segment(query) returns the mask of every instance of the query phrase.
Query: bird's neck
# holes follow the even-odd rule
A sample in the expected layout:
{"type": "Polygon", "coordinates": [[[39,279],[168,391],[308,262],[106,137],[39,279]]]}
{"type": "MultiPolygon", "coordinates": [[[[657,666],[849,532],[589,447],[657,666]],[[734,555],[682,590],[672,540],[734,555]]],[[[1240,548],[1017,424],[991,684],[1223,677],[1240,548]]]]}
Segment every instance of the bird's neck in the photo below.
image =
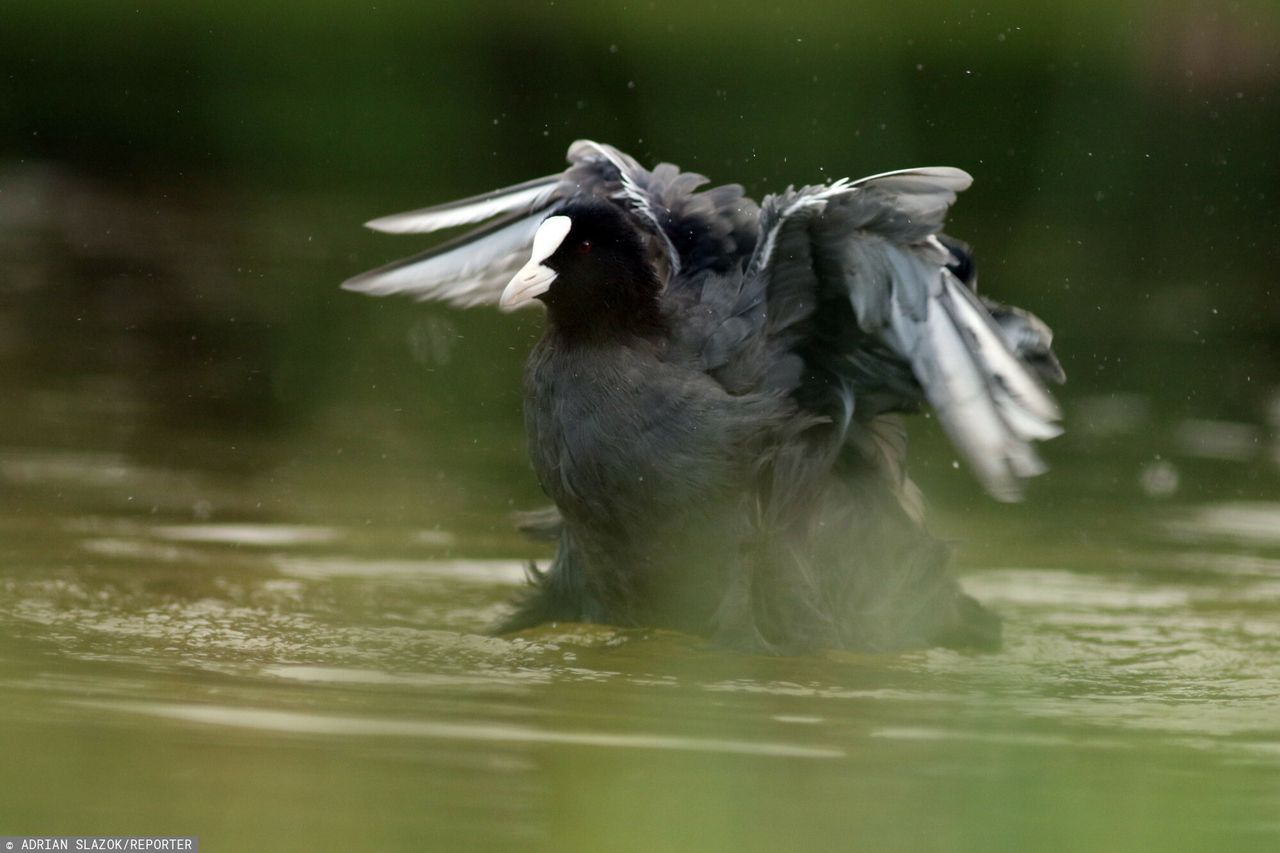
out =
{"type": "Polygon", "coordinates": [[[656,285],[641,287],[601,287],[589,296],[577,292],[571,299],[546,299],[548,311],[548,332],[567,344],[608,342],[615,339],[620,343],[636,339],[651,339],[663,335],[668,329],[668,320],[662,309],[656,285]]]}

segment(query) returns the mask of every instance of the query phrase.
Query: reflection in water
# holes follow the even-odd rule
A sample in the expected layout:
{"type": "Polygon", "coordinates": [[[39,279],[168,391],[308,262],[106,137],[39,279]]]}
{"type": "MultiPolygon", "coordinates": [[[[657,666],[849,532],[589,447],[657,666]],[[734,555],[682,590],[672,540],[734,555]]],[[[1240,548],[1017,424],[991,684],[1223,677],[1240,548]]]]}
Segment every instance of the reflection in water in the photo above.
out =
{"type": "Polygon", "coordinates": [[[216,524],[196,525],[168,525],[151,527],[150,534],[159,538],[187,542],[199,542],[268,547],[322,543],[330,542],[340,537],[340,532],[332,528],[309,525],[216,524]]]}
{"type": "Polygon", "coordinates": [[[1171,533],[1181,538],[1192,539],[1219,538],[1247,545],[1280,545],[1280,503],[1249,502],[1236,502],[1212,505],[1200,508],[1184,516],[1168,522],[1167,526],[1171,533]]]}
{"type": "Polygon", "coordinates": [[[331,577],[397,577],[413,579],[444,579],[488,584],[499,583],[513,584],[523,582],[526,576],[525,564],[517,561],[439,560],[390,560],[380,559],[280,557],[273,561],[279,571],[286,575],[311,579],[331,577]]]}
{"type": "MultiPolygon", "coordinates": [[[[411,714],[419,697],[453,716],[474,698],[532,700],[529,690],[603,683],[645,696],[656,690],[695,694],[753,718],[752,705],[763,701],[771,712],[758,721],[867,726],[860,736],[964,740],[1065,748],[1106,730],[1112,746],[1125,746],[1125,729],[1206,738],[1271,733],[1256,744],[1280,743],[1273,710],[1280,697],[1280,557],[1182,553],[1149,558],[1173,571],[1162,575],[1084,574],[1063,569],[1009,568],[968,573],[966,586],[1008,619],[1008,644],[1001,654],[971,656],[940,650],[880,659],[837,653],[828,662],[742,659],[702,649],[692,637],[673,648],[663,634],[547,629],[509,640],[476,636],[523,575],[518,561],[378,559],[308,553],[341,537],[327,529],[324,536],[261,534],[270,527],[214,526],[181,532],[182,546],[86,533],[81,548],[111,560],[99,569],[57,576],[12,574],[4,579],[7,631],[41,644],[53,638],[67,659],[237,674],[242,684],[229,694],[258,699],[251,707],[164,703],[145,679],[94,707],[236,727],[319,733],[518,741],[784,755],[791,745],[695,739],[659,731],[637,734],[533,729],[453,721],[385,720],[376,697],[397,696],[395,706],[411,714]],[[263,693],[290,684],[322,687],[330,698],[302,713],[262,705],[263,693]],[[228,563],[223,546],[235,531],[281,552],[228,563]],[[185,574],[198,567],[207,585],[174,586],[155,573],[175,564],[185,574]],[[375,713],[367,720],[333,712],[359,706],[375,713]],[[1039,719],[1066,728],[1049,733],[1026,727],[1039,719]],[[757,671],[749,676],[715,674],[725,667],[757,671]],[[1234,578],[1227,586],[1206,581],[1214,576],[1234,578]],[[903,708],[917,724],[903,727],[903,708]],[[1009,730],[996,737],[990,724],[1009,730]]],[[[1210,507],[1193,516],[1209,530],[1238,532],[1243,507],[1210,507]]],[[[1249,507],[1258,528],[1276,507],[1249,507]]],[[[830,744],[798,748],[833,756],[843,748],[830,744]]],[[[600,721],[625,722],[604,704],[600,721]]]]}

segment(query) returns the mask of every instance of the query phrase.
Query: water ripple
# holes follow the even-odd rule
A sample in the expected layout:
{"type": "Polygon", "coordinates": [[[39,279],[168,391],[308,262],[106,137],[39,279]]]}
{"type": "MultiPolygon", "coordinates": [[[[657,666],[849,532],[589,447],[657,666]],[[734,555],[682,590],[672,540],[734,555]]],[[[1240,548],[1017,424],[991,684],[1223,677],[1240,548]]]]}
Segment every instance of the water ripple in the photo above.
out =
{"type": "Polygon", "coordinates": [[[365,718],[213,705],[193,705],[153,702],[67,700],[67,704],[83,707],[199,724],[297,734],[348,737],[390,737],[600,747],[610,749],[637,749],[813,759],[844,758],[844,750],[785,743],[749,741],[669,735],[586,732],[556,732],[509,724],[473,723],[365,718]]]}

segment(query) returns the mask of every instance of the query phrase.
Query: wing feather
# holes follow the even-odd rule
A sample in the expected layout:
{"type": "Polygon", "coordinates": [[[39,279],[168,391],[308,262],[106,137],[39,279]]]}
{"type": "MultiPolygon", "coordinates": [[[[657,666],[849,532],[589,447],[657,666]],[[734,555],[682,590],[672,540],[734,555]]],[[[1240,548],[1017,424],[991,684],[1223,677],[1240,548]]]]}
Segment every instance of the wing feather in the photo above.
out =
{"type": "Polygon", "coordinates": [[[478,223],[502,214],[525,213],[546,207],[557,193],[562,175],[557,174],[536,179],[494,191],[443,204],[377,218],[365,223],[366,227],[385,233],[426,233],[462,225],[478,223]]]}
{"type": "Polygon", "coordinates": [[[440,300],[461,308],[496,303],[503,288],[527,258],[534,233],[544,217],[543,210],[530,215],[510,215],[487,227],[473,231],[419,254],[355,276],[342,284],[343,289],[374,296],[407,295],[420,301],[440,300]]]}
{"type": "Polygon", "coordinates": [[[564,199],[583,197],[607,199],[632,213],[655,250],[654,261],[664,279],[672,281],[680,270],[724,269],[735,264],[740,253],[750,252],[755,242],[757,208],[737,184],[696,192],[708,179],[665,163],[648,172],[628,155],[609,145],[579,139],[569,147],[566,171],[449,203],[373,219],[366,226],[388,233],[426,233],[462,225],[473,225],[497,217],[497,221],[419,254],[359,275],[343,283],[346,289],[377,296],[403,294],[421,300],[440,300],[462,307],[496,303],[507,280],[518,268],[540,219],[564,199]]]}
{"type": "MultiPolygon", "coordinates": [[[[1061,433],[1059,407],[1008,342],[1010,338],[975,294],[946,268],[954,260],[938,236],[951,203],[972,182],[967,172],[947,167],[901,170],[856,181],[793,190],[765,200],[762,209],[763,239],[752,264],[774,284],[793,290],[799,273],[810,275],[817,300],[843,293],[864,336],[828,334],[822,345],[852,347],[857,351],[830,353],[848,365],[864,365],[860,350],[874,345],[873,358],[901,359],[952,441],[987,491],[1000,500],[1017,500],[1024,480],[1045,470],[1032,443],[1061,433]],[[811,242],[810,252],[795,251],[798,239],[811,242]]],[[[859,388],[878,372],[862,366],[856,378],[859,388]]],[[[901,394],[900,388],[890,386],[892,370],[884,372],[887,394],[901,394]]],[[[912,399],[900,399],[901,409],[912,408],[912,399]]]]}

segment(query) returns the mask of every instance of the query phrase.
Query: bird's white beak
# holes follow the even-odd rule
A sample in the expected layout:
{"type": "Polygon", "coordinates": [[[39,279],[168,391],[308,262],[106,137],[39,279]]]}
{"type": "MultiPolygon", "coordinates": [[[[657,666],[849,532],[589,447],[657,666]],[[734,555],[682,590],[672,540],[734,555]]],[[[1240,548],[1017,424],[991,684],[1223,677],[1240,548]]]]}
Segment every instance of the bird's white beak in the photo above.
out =
{"type": "Polygon", "coordinates": [[[499,307],[505,310],[512,310],[525,304],[547,291],[557,276],[557,272],[541,264],[530,261],[521,268],[510,281],[500,296],[499,307]]]}
{"type": "Polygon", "coordinates": [[[500,296],[499,305],[503,310],[514,310],[546,292],[559,274],[542,263],[555,253],[572,227],[572,222],[568,216],[556,215],[548,218],[540,225],[534,236],[530,260],[515,274],[500,296]]]}

